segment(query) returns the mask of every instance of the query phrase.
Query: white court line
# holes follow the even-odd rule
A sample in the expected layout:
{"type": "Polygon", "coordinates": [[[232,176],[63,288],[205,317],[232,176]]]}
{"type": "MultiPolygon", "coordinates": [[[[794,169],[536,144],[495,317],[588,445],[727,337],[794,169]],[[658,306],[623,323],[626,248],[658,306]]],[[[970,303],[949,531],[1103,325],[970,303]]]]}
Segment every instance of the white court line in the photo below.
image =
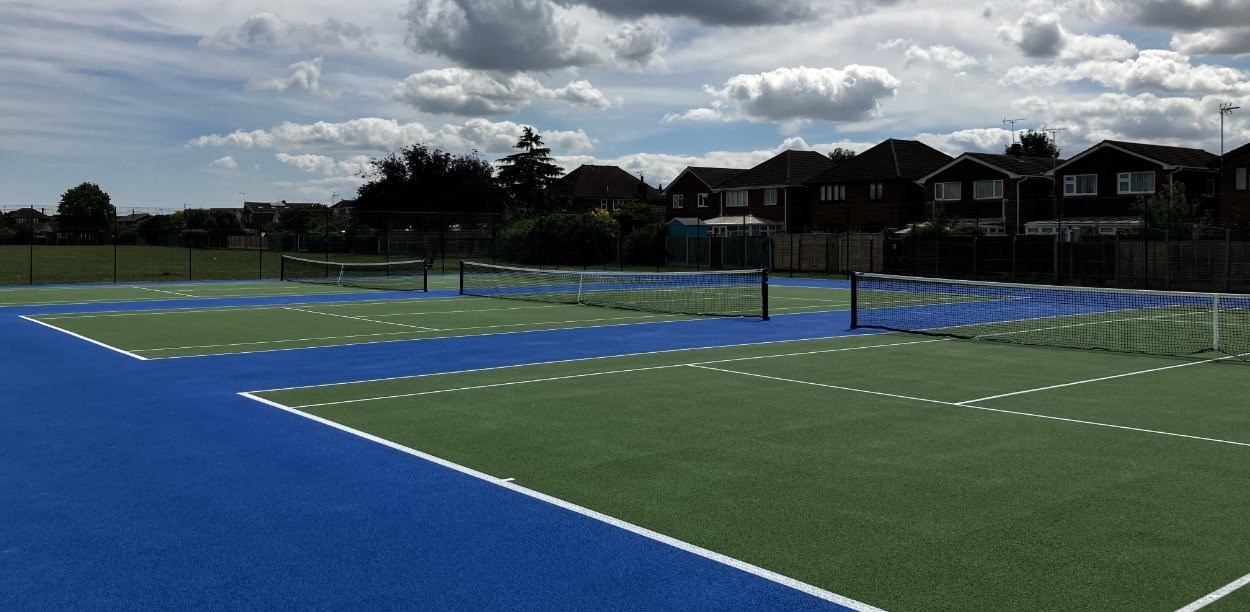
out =
{"type": "Polygon", "coordinates": [[[1194,612],[1201,609],[1243,587],[1250,583],[1250,574],[1246,574],[1240,578],[1195,601],[1184,607],[1177,610],[1177,612],[1194,612]]]}
{"type": "Polygon", "coordinates": [[[192,298],[196,298],[200,296],[175,291],[171,291],[136,285],[126,286],[133,289],[149,291],[165,294],[174,295],[181,297],[192,298]]]}
{"type": "Polygon", "coordinates": [[[1180,368],[1210,363],[1240,357],[1244,355],[1230,355],[1222,357],[1167,366],[1095,378],[1013,392],[958,402],[957,405],[969,404],[1026,394],[1097,382],[1180,368]]]}
{"type": "Polygon", "coordinates": [[[133,353],[101,342],[38,320],[22,314],[19,318],[32,322],[68,335],[75,338],[139,360],[148,360],[148,358],[133,353]]]}
{"type": "Polygon", "coordinates": [[[1194,440],[1250,448],[1250,443],[1240,442],[1155,430],[1091,421],[992,408],[959,403],[880,392],[815,382],[784,378],[692,364],[689,367],[769,380],[831,389],[953,407],[966,408],[989,412],[1049,420],[1164,436],[1194,440]]]}
{"type": "Polygon", "coordinates": [[[354,316],[320,312],[306,309],[291,307],[284,307],[283,310],[287,310],[331,317],[342,318],[359,321],[384,325],[389,325],[434,332],[443,331],[436,328],[385,321],[377,321],[366,318],[362,316],[354,316]]]}
{"type": "MultiPolygon", "coordinates": [[[[505,387],[536,383],[551,382],[609,375],[613,375],[696,366],[786,357],[802,356],[912,345],[946,341],[949,339],[931,339],[898,343],[859,346],[770,355],[740,357],[700,362],[692,364],[683,363],[604,371],[503,382],[444,389],[379,396],[292,406],[296,409],[303,409],[425,396],[447,393],[505,387]]],[[[445,373],[439,375],[448,375],[453,373],[445,373]]]]}
{"type": "Polygon", "coordinates": [[[497,478],[476,470],[359,430],[267,400],[245,392],[238,395],[314,421],[466,475],[626,531],[785,586],[826,601],[832,602],[859,612],[885,612],[878,608],[831,592],[743,561],[672,537],[516,484],[508,480],[497,478]]]}

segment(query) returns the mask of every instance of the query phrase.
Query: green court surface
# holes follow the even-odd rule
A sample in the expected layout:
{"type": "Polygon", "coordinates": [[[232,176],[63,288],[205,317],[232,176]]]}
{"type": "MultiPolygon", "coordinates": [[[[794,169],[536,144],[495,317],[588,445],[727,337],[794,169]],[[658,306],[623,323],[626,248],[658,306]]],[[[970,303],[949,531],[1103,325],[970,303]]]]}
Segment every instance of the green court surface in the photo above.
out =
{"type": "MultiPolygon", "coordinates": [[[[131,311],[33,316],[36,321],[78,335],[138,357],[153,359],[275,350],[578,327],[684,320],[697,317],[556,304],[469,297],[431,297],[415,291],[410,298],[308,304],[131,311]]],[[[773,314],[844,310],[849,306],[849,292],[839,289],[795,287],[775,287],[770,297],[773,314]]],[[[288,287],[315,293],[321,286],[286,283],[261,285],[271,290],[288,287]]],[[[431,288],[450,288],[454,277],[430,277],[431,288]]],[[[341,290],[332,286],[324,290],[341,290]]]]}
{"type": "MultiPolygon", "coordinates": [[[[251,397],[379,438],[732,557],[885,609],[966,610],[1176,610],[1250,572],[1250,365],[1018,346],[884,334],[648,354],[260,392],[251,397]]],[[[1245,588],[1209,609],[1230,611],[1247,602],[1245,588]]]]}

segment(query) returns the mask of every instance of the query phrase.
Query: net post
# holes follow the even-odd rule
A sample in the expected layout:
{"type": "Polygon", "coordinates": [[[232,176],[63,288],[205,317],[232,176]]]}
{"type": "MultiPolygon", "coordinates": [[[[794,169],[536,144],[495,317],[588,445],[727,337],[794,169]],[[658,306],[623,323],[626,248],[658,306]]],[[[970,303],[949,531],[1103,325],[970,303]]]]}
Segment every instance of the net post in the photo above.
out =
{"type": "Polygon", "coordinates": [[[286,271],[286,255],[280,255],[280,274],[279,278],[283,281],[287,280],[286,271]]]}
{"type": "Polygon", "coordinates": [[[768,295],[769,293],[768,270],[768,268],[761,269],[761,283],[762,305],[762,320],[766,321],[770,319],[769,312],[769,302],[768,295]]]}
{"type": "Polygon", "coordinates": [[[422,292],[429,292],[428,283],[429,269],[432,265],[432,261],[427,259],[422,261],[421,265],[422,271],[422,292]]]}
{"type": "Polygon", "coordinates": [[[1213,298],[1212,315],[1212,351],[1220,352],[1220,332],[1219,309],[1219,294],[1214,294],[1213,298]]]}
{"type": "Polygon", "coordinates": [[[851,297],[850,320],[850,328],[854,329],[858,328],[858,314],[857,273],[851,270],[849,274],[850,282],[851,297]]]}
{"type": "Polygon", "coordinates": [[[465,295],[465,262],[462,258],[459,262],[460,270],[459,281],[460,279],[459,288],[459,295],[465,295]]]}

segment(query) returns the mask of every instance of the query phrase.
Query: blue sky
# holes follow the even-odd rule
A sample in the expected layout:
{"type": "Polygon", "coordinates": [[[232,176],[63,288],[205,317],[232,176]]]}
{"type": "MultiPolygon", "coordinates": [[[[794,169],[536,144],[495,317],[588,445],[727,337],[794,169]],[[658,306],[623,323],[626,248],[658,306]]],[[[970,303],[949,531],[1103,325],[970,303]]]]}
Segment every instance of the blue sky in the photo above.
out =
{"type": "Polygon", "coordinates": [[[1040,0],[1017,2],[931,0],[360,0],[351,4],[328,0],[67,0],[0,2],[0,199],[2,208],[30,205],[54,208],[62,192],[85,180],[101,184],[121,209],[237,205],[243,200],[321,201],[353,196],[370,159],[418,142],[456,153],[478,152],[491,161],[505,155],[525,124],[537,128],[567,171],[582,163],[611,163],[664,185],[688,165],[748,167],[788,147],[826,152],[837,146],[861,150],[889,137],[918,139],[947,152],[998,151],[1011,139],[1003,118],[1025,118],[1015,128],[1060,127],[1059,145],[1067,155],[1108,138],[1220,149],[1218,104],[1245,106],[1225,120],[1226,149],[1250,142],[1250,0],[1040,0]]]}

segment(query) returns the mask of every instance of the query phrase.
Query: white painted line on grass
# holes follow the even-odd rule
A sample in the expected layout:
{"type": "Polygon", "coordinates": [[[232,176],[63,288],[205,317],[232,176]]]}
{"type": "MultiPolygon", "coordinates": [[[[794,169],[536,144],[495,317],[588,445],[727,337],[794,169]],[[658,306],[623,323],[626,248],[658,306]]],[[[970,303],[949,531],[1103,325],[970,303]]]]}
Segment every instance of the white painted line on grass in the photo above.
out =
{"type": "Polygon", "coordinates": [[[707,549],[537,491],[486,474],[473,469],[359,430],[244,392],[239,395],[278,409],[294,414],[455,471],[603,523],[753,575],[827,601],[861,612],[885,612],[878,608],[771,571],[735,558],[707,549]]]}
{"type": "Polygon", "coordinates": [[[341,318],[384,325],[396,326],[432,332],[443,331],[435,328],[385,321],[377,321],[366,318],[362,316],[355,316],[321,312],[302,308],[288,307],[283,307],[283,310],[293,311],[325,316],[341,318]]]}
{"type": "Polygon", "coordinates": [[[1243,587],[1250,583],[1250,574],[1246,574],[1240,578],[1201,598],[1184,607],[1177,610],[1177,612],[1194,612],[1201,609],[1243,587]]]}
{"type": "Polygon", "coordinates": [[[784,378],[692,364],[690,367],[776,381],[831,389],[953,407],[966,408],[989,412],[1049,420],[1164,436],[1173,437],[1250,448],[1250,443],[1241,442],[1148,429],[1091,421],[978,406],[968,404],[908,396],[800,380],[784,378]]]}
{"type": "Polygon", "coordinates": [[[132,285],[130,288],[154,292],[188,298],[197,298],[200,296],[181,292],[158,289],[144,286],[132,285]]]}
{"type": "Polygon", "coordinates": [[[139,360],[148,360],[148,358],[133,353],[104,343],[81,335],[50,324],[21,314],[20,318],[32,322],[68,335],[78,339],[107,349],[127,356],[139,360]]]}
{"type": "Polygon", "coordinates": [[[1231,355],[1218,358],[1196,361],[1137,371],[1047,386],[990,396],[959,402],[956,405],[970,404],[1021,395],[1092,383],[1139,375],[1205,364],[1240,357],[1231,355]]]}

